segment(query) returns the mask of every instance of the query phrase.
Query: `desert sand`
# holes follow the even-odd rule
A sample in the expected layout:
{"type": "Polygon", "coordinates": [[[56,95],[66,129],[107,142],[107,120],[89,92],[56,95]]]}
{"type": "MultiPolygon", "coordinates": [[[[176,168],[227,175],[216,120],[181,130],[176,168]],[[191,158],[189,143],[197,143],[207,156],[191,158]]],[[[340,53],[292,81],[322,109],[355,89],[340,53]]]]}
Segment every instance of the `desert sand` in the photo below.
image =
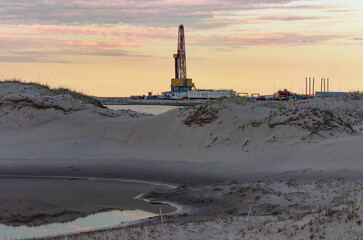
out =
{"type": "MultiPolygon", "coordinates": [[[[346,238],[351,231],[346,227],[348,222],[355,225],[354,234],[363,234],[359,224],[360,210],[354,218],[345,214],[361,205],[361,181],[363,177],[363,96],[358,94],[333,98],[321,98],[292,102],[252,102],[239,98],[214,101],[153,116],[142,115],[131,111],[113,111],[65,94],[55,94],[40,86],[18,83],[0,83],[0,175],[74,176],[97,177],[106,177],[175,183],[183,186],[164,194],[149,195],[154,199],[167,199],[186,205],[186,215],[170,215],[170,229],[160,229],[160,222],[151,220],[154,230],[150,230],[148,237],[157,240],[161,235],[166,239],[185,239],[186,235],[193,239],[228,239],[227,232],[239,239],[249,236],[260,239],[287,239],[297,235],[299,239],[311,238],[311,231],[307,229],[305,220],[315,226],[328,206],[332,205],[336,197],[342,198],[341,191],[352,186],[359,191],[357,195],[348,194],[346,199],[333,206],[335,211],[340,211],[341,219],[325,220],[326,228],[325,236],[332,238],[346,238]],[[273,234],[260,235],[261,223],[265,227],[272,222],[277,222],[279,227],[268,227],[273,234]],[[243,193],[245,197],[241,197],[237,191],[247,186],[254,189],[256,184],[262,185],[261,189],[243,193]],[[269,206],[262,208],[263,204],[279,205],[277,216],[273,215],[269,206]],[[242,224],[239,220],[246,221],[249,209],[260,209],[249,216],[249,221],[242,224]],[[330,235],[333,228],[342,229],[338,235],[330,235]],[[305,229],[290,233],[295,225],[305,229]],[[322,191],[316,186],[319,181],[327,192],[322,191]],[[304,220],[293,217],[300,214],[308,217],[304,220]],[[257,191],[261,197],[253,201],[247,200],[255,197],[257,191]],[[280,200],[283,194],[288,195],[288,200],[280,200]],[[213,215],[211,208],[215,208],[218,213],[213,215]]],[[[138,226],[92,234],[97,239],[103,239],[107,235],[116,239],[127,228],[131,239],[145,239],[145,231],[138,226]]],[[[318,232],[312,238],[319,239],[321,226],[318,232]]]]}

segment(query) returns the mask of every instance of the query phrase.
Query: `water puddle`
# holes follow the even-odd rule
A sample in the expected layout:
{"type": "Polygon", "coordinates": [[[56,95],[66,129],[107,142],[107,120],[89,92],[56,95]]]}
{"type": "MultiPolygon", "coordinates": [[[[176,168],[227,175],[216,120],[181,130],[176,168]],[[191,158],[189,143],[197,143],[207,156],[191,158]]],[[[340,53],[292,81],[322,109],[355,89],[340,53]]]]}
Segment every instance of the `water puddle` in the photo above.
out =
{"type": "Polygon", "coordinates": [[[33,227],[22,226],[16,227],[9,226],[0,224],[0,239],[3,240],[15,239],[24,238],[43,237],[63,234],[78,233],[76,232],[88,231],[110,227],[117,225],[121,223],[143,219],[156,216],[156,214],[139,210],[127,210],[123,211],[117,210],[113,210],[90,215],[83,218],[79,218],[73,221],[68,222],[64,223],[54,223],[33,227]]]}
{"type": "Polygon", "coordinates": [[[159,215],[161,210],[163,214],[167,214],[179,210],[172,205],[160,203],[150,203],[139,198],[139,196],[156,188],[169,188],[166,186],[156,185],[141,182],[123,181],[114,179],[97,179],[49,177],[22,177],[0,176],[0,240],[44,237],[65,234],[75,233],[83,231],[89,231],[111,227],[123,223],[143,219],[159,215]],[[97,213],[86,217],[85,213],[97,213]],[[106,211],[103,209],[119,209],[106,211]],[[36,188],[36,194],[33,193],[36,188]]]}
{"type": "Polygon", "coordinates": [[[164,113],[171,110],[180,108],[180,106],[172,106],[154,105],[104,105],[110,109],[115,110],[131,110],[140,113],[147,114],[151,114],[156,115],[164,113]]]}

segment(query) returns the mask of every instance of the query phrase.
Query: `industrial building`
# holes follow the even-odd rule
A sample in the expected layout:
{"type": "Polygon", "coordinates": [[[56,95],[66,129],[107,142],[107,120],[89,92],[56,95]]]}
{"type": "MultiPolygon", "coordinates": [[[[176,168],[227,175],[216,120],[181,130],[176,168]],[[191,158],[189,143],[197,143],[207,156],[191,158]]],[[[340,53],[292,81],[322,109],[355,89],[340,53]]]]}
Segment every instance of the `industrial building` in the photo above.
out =
{"type": "Polygon", "coordinates": [[[226,97],[236,96],[236,92],[232,90],[197,90],[191,78],[187,78],[186,58],[185,39],[184,26],[180,24],[178,32],[178,38],[177,53],[172,55],[174,59],[175,65],[175,78],[171,78],[171,91],[162,93],[161,97],[165,99],[213,99],[217,98],[226,97]]]}
{"type": "Polygon", "coordinates": [[[172,99],[176,100],[183,99],[219,99],[217,98],[236,96],[236,92],[232,90],[193,90],[195,91],[175,92],[164,92],[162,93],[162,97],[166,99],[172,99]]]}

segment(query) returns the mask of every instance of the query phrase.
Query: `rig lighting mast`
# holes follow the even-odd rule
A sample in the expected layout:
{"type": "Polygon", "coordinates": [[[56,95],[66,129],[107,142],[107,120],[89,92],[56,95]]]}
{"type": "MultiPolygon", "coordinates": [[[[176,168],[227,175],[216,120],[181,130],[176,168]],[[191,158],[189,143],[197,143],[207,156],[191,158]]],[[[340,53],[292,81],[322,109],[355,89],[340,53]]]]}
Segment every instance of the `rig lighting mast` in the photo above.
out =
{"type": "Polygon", "coordinates": [[[180,24],[178,34],[178,45],[177,54],[174,54],[173,56],[175,60],[175,78],[171,79],[171,91],[174,92],[182,92],[191,91],[191,90],[194,86],[193,82],[192,84],[192,79],[187,79],[186,62],[185,40],[184,30],[184,26],[180,24]]]}

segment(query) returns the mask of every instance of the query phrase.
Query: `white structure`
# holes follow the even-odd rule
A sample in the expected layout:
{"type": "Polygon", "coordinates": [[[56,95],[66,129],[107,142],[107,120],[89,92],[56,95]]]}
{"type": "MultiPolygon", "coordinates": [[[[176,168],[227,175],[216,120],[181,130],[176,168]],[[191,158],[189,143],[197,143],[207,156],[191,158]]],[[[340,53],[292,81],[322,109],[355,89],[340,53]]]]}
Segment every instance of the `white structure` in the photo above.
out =
{"type": "Polygon", "coordinates": [[[188,92],[163,92],[162,94],[162,98],[167,99],[179,100],[183,98],[187,98],[188,96],[188,92]]]}
{"type": "Polygon", "coordinates": [[[198,90],[196,91],[189,91],[188,94],[188,98],[191,99],[215,99],[225,97],[229,97],[236,96],[236,91],[230,90],[198,90]]]}
{"type": "Polygon", "coordinates": [[[230,90],[195,90],[197,91],[179,92],[163,92],[162,94],[162,98],[169,99],[179,100],[184,98],[193,99],[215,99],[225,97],[229,97],[236,96],[236,91],[230,90]]]}

